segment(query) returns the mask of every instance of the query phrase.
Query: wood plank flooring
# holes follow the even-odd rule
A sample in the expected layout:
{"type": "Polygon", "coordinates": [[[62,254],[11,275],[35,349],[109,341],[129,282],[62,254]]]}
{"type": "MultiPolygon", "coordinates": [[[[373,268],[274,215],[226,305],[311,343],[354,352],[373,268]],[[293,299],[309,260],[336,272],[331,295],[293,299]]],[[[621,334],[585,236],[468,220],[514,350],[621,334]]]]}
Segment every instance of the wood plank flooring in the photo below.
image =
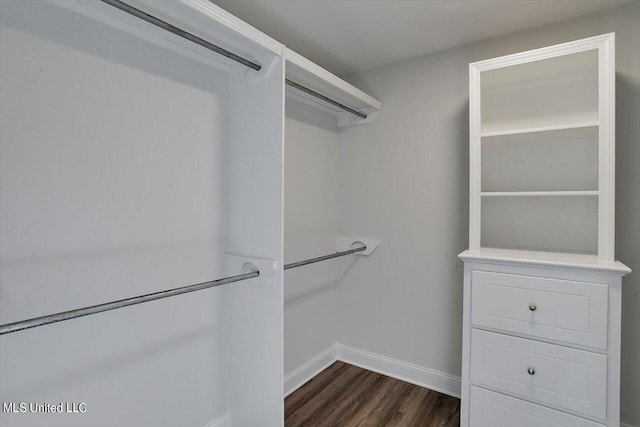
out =
{"type": "Polygon", "coordinates": [[[460,400],[443,394],[338,361],[337,361],[287,397],[285,401],[285,427],[340,426],[348,427],[397,426],[407,427],[418,426],[459,426],[460,400]]]}

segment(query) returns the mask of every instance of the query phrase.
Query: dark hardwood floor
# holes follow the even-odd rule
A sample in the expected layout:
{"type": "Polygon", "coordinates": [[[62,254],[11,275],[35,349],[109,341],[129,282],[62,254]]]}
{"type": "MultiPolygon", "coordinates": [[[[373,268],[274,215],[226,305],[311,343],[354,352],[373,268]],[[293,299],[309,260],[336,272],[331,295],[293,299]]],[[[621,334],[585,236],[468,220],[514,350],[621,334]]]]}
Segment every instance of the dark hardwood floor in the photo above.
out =
{"type": "Polygon", "coordinates": [[[404,427],[419,426],[459,426],[460,400],[443,394],[338,361],[333,364],[313,378],[285,399],[285,427],[340,426],[348,427],[365,426],[400,426],[404,427]]]}

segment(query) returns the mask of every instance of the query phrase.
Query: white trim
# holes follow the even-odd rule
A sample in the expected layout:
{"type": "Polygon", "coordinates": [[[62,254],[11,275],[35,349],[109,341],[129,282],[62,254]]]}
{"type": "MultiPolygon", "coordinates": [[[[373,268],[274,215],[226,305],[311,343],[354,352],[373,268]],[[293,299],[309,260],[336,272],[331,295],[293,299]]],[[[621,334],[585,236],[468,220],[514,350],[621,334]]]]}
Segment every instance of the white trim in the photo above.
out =
{"type": "Polygon", "coordinates": [[[229,413],[228,412],[223,415],[213,420],[205,425],[204,427],[231,427],[231,417],[229,413]]]}
{"type": "Polygon", "coordinates": [[[480,71],[485,71],[498,68],[551,58],[564,55],[586,51],[586,50],[597,49],[603,44],[608,43],[609,39],[612,38],[614,33],[610,33],[574,41],[568,42],[551,46],[503,56],[491,59],[471,63],[470,66],[480,71]]]}
{"type": "Polygon", "coordinates": [[[389,357],[384,356],[342,344],[338,344],[338,360],[375,372],[455,397],[460,399],[461,383],[461,378],[456,376],[389,357]]]}
{"type": "Polygon", "coordinates": [[[285,397],[292,393],[308,381],[337,360],[375,372],[455,397],[460,399],[461,383],[461,378],[456,376],[374,353],[339,343],[336,343],[303,364],[285,376],[284,383],[285,397]]]}
{"type": "Polygon", "coordinates": [[[599,202],[598,243],[598,252],[599,256],[610,261],[615,260],[615,128],[615,34],[611,33],[603,40],[599,50],[599,120],[600,124],[599,131],[599,189],[601,193],[599,202]]]}
{"type": "Polygon", "coordinates": [[[480,70],[471,63],[469,66],[469,134],[470,138],[469,149],[470,156],[469,161],[469,192],[470,196],[469,209],[469,249],[479,249],[481,242],[481,199],[480,195],[481,189],[481,170],[480,166],[481,152],[481,95],[480,70]]]}
{"type": "Polygon", "coordinates": [[[312,378],[332,364],[337,360],[339,343],[336,343],[331,346],[297,368],[295,369],[284,377],[284,398],[296,390],[312,378]]]}

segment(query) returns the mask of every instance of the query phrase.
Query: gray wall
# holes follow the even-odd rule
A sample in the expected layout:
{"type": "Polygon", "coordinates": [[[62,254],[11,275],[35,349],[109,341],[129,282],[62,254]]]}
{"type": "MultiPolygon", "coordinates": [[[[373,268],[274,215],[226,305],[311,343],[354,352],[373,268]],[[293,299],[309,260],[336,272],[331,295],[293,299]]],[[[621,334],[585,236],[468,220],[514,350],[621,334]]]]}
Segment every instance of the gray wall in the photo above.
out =
{"type": "Polygon", "coordinates": [[[640,179],[640,3],[633,4],[511,35],[400,62],[348,76],[347,80],[384,102],[384,110],[374,124],[347,129],[341,133],[340,158],[341,165],[340,210],[341,225],[346,233],[380,236],[384,244],[365,262],[356,263],[339,286],[340,327],[337,336],[339,342],[450,374],[460,375],[461,349],[462,266],[455,256],[468,245],[468,63],[507,54],[609,32],[616,32],[617,198],[617,258],[636,271],[623,280],[622,421],[640,426],[640,406],[636,404],[640,391],[640,335],[640,179]]]}
{"type": "MultiPolygon", "coordinates": [[[[335,117],[287,96],[286,103],[285,140],[285,176],[284,243],[286,263],[335,252],[335,238],[339,233],[339,190],[340,180],[339,143],[335,117]]],[[[340,280],[341,262],[319,263],[286,271],[284,285],[284,307],[285,375],[336,342],[337,318],[335,314],[337,299],[337,286],[340,280]]]]}

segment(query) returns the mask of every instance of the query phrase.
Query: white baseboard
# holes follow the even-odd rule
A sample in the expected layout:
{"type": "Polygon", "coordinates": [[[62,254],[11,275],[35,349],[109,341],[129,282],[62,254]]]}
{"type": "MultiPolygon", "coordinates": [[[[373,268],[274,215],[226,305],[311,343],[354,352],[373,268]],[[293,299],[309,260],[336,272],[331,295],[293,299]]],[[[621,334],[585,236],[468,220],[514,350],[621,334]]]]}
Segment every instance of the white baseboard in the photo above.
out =
{"type": "Polygon", "coordinates": [[[338,344],[338,360],[391,377],[442,393],[455,397],[460,398],[461,392],[461,378],[459,377],[406,362],[377,354],[342,344],[338,344]]]}
{"type": "Polygon", "coordinates": [[[300,366],[284,377],[284,396],[286,397],[320,372],[325,369],[337,360],[337,357],[339,344],[336,343],[300,366]]]}
{"type": "Polygon", "coordinates": [[[204,426],[205,427],[231,427],[231,418],[229,413],[227,413],[213,420],[204,426]]]}
{"type": "Polygon", "coordinates": [[[461,378],[445,373],[370,352],[342,344],[336,343],[290,373],[285,376],[284,381],[285,397],[297,389],[320,372],[337,360],[407,382],[452,396],[460,398],[461,386],[461,378]]]}

